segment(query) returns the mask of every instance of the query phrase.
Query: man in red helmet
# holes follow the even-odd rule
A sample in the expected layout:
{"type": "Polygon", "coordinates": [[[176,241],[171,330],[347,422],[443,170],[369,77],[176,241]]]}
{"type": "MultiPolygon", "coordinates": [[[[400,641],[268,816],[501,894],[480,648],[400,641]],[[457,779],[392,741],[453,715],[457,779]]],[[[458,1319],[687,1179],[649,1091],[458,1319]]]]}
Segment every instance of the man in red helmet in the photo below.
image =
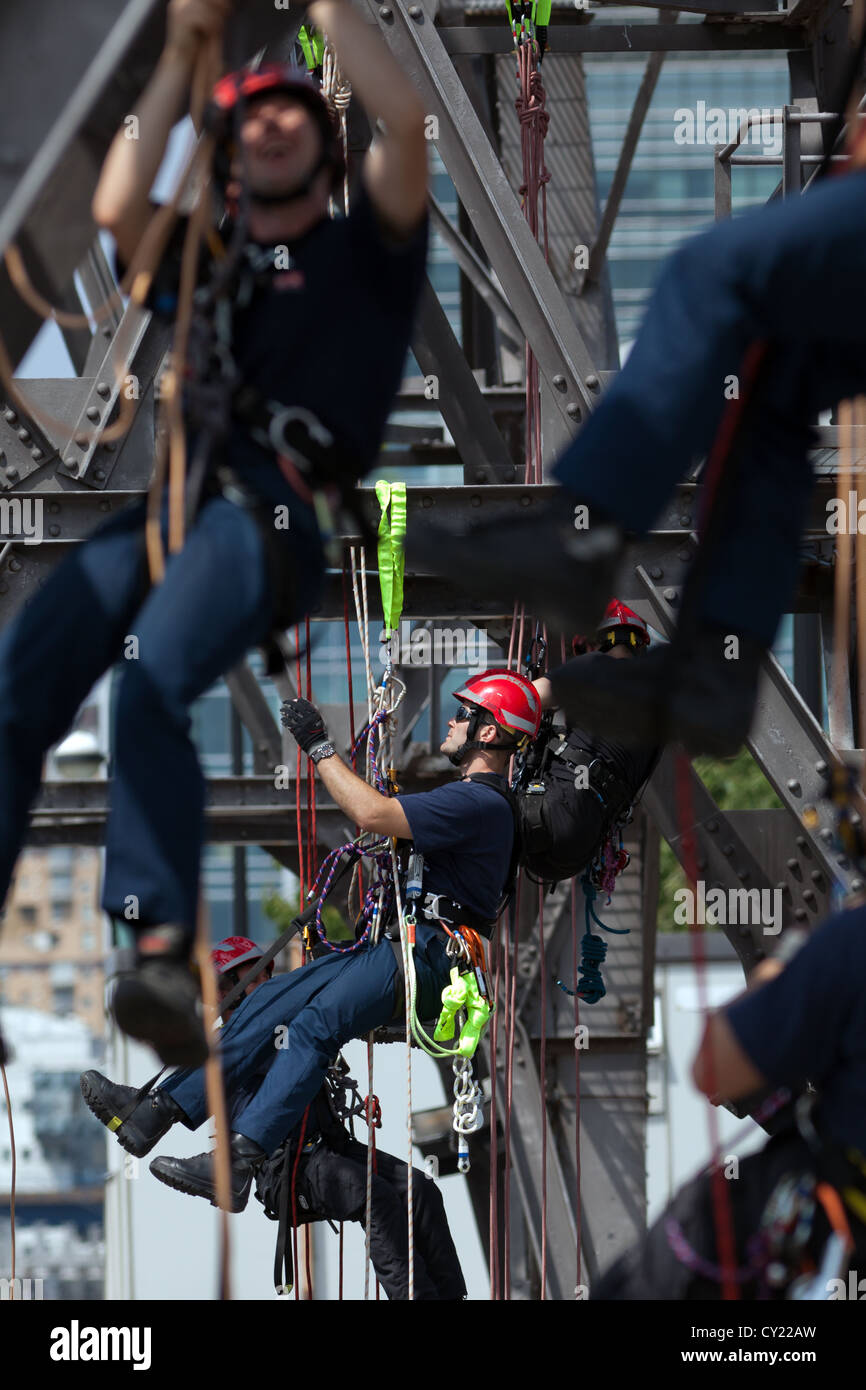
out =
{"type": "MultiPolygon", "coordinates": [[[[213,183],[227,214],[205,239],[183,383],[189,481],[185,543],[169,556],[163,581],[150,589],[144,542],[145,504],[126,509],[69,556],[0,639],[0,899],[8,888],[47,749],[62,737],[94,682],[136,643],[135,659],[123,660],[115,713],[111,809],[106,832],[105,910],[136,932],[136,968],[119,981],[112,1006],[121,1029],[153,1044],[167,1065],[197,1065],[206,1055],[197,990],[187,964],[197,913],[204,805],[203,778],[190,732],[190,704],[255,646],[311,611],[323,585],[322,501],[351,486],[373,464],[402,371],[425,269],[427,173],[424,109],[407,77],[375,32],[347,0],[315,0],[309,16],[328,35],[376,136],[362,163],[348,218],[328,218],[329,196],[342,176],[342,153],[322,98],[310,81],[291,68],[270,66],[221,81],[207,118],[218,139],[213,183]]],[[[116,240],[119,272],[131,263],[157,209],[149,197],[173,124],[183,113],[200,44],[220,35],[231,0],[169,0],[166,47],[135,109],[136,139],[126,119],[105,160],[92,203],[93,219],[116,240]]],[[[159,318],[175,320],[186,219],[182,218],[154,276],[146,306],[159,318]]]]}
{"type": "MultiPolygon", "coordinates": [[[[386,797],[354,773],[329,741],[322,716],[311,702],[300,698],[283,704],[282,721],[315,765],[329,793],[348,819],[362,830],[407,841],[424,862],[421,895],[417,902],[414,953],[419,1018],[436,1017],[453,962],[446,949],[449,932],[463,928],[489,939],[513,865],[515,817],[505,775],[510,756],[538,734],[542,704],[532,683],[511,670],[492,670],[473,677],[453,695],[463,703],[450,720],[441,750],[460,771],[460,779],[427,792],[386,797]]],[[[297,970],[266,982],[241,1004],[221,1035],[220,1048],[226,1088],[232,1093],[266,1066],[266,1075],[247,1106],[233,1118],[231,1142],[233,1200],[245,1200],[253,1172],[299,1122],[323,1081],[329,1062],[349,1039],[363,1036],[403,1015],[404,993],[396,954],[389,939],[347,951],[330,951],[297,970]],[[286,1046],[274,1043],[283,1034],[286,1046]]],[[[153,1115],[142,1105],[133,1113],[133,1125],[148,1138],[144,1153],[179,1119],[194,1130],[208,1118],[203,1071],[199,1068],[171,1078],[159,1092],[183,1113],[153,1115]]],[[[173,1160],[175,1183],[185,1191],[212,1198],[214,1186],[210,1153],[186,1160],[173,1160]]]]}

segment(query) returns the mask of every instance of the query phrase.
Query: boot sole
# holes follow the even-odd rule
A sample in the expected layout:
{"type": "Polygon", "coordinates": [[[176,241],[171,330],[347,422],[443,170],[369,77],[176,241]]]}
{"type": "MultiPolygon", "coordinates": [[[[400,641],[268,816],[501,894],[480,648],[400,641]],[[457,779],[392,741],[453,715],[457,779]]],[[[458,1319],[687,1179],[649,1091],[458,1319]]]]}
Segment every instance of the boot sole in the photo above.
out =
{"type": "MultiPolygon", "coordinates": [[[[171,1170],[167,1172],[154,1166],[160,1160],[155,1160],[150,1166],[150,1170],[154,1177],[165,1185],[186,1195],[197,1196],[209,1201],[212,1206],[219,1208],[219,1204],[215,1196],[208,1190],[204,1190],[193,1181],[181,1173],[171,1170]]],[[[246,1209],[249,1195],[249,1188],[242,1200],[233,1196],[231,1212],[237,1214],[246,1209]]]]}
{"type": "Polygon", "coordinates": [[[123,1149],[138,1158],[142,1158],[152,1149],[162,1136],[149,1143],[135,1142],[125,1130],[127,1122],[114,1125],[118,1118],[111,1107],[105,1103],[97,1090],[82,1077],[80,1083],[81,1093],[86,1105],[96,1117],[113,1135],[123,1149]]]}
{"type": "Polygon", "coordinates": [[[207,1060],[208,1050],[201,1022],[191,1012],[182,1012],[166,1003],[145,981],[137,977],[118,981],[112,1004],[112,1011],[118,1026],[126,1035],[151,1045],[166,1066],[199,1068],[207,1060]]]}

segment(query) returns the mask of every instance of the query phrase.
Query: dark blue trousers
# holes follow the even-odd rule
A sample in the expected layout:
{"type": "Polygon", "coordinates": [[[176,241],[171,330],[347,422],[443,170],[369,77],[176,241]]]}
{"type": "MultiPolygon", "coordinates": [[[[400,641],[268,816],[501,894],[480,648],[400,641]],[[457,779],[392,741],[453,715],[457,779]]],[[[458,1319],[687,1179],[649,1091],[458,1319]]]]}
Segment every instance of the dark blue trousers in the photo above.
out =
{"type": "MultiPolygon", "coordinates": [[[[233,1119],[233,1129],[259,1144],[268,1154],[274,1151],[302,1119],[305,1109],[322,1085],[328,1067],[347,1042],[391,1021],[395,1010],[398,967],[391,943],[385,941],[350,954],[331,953],[287,974],[277,975],[260,986],[241,1003],[220,1034],[220,1050],[225,1086],[229,1097],[265,1068],[267,1073],[248,1104],[233,1119]]],[[[442,936],[427,924],[417,924],[415,958],[418,981],[418,1014],[423,1018],[436,1017],[441,1007],[441,992],[449,982],[450,964],[442,936]]],[[[164,1086],[184,1112],[192,1129],[197,1128],[208,1117],[203,1068],[175,1073],[164,1086]]]]}
{"type": "Polygon", "coordinates": [[[810,426],[817,412],[866,389],[866,172],[832,178],[802,197],[778,201],[724,222],[685,244],[666,264],[631,353],[616,380],[553,470],[560,482],[576,496],[638,533],[646,533],[692,462],[709,450],[750,342],[767,339],[776,347],[761,395],[761,407],[748,430],[735,506],[726,518],[726,536],[713,559],[698,606],[702,618],[770,644],[797,580],[798,547],[813,481],[807,455],[814,438],[810,426]]]}
{"type": "MultiPolygon", "coordinates": [[[[195,929],[205,786],[190,732],[190,704],[268,634],[272,602],[261,535],[250,514],[219,496],[204,504],[181,552],[169,558],[164,583],[149,590],[142,527],[144,508],[138,504],[107,524],[64,559],[33,599],[0,635],[0,900],[5,897],[26,829],[29,808],[38,790],[44,753],[63,736],[95,682],[118,660],[123,666],[116,703],[110,814],[106,834],[105,910],[134,927],[169,922],[195,929]]],[[[292,533],[286,544],[298,545],[298,613],[305,612],[317,593],[323,567],[309,533],[292,533]]]]}

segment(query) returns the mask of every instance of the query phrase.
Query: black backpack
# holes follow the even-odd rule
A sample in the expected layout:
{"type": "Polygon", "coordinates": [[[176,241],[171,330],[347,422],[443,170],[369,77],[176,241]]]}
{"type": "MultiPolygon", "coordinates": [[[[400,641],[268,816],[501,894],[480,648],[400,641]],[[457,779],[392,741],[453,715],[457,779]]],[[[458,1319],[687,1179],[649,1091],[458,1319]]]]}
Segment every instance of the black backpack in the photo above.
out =
{"type": "Polygon", "coordinates": [[[583,731],[557,728],[546,720],[514,782],[520,838],[520,859],[531,878],[550,884],[582,875],[616,824],[627,816],[638,789],[630,787],[587,744],[587,736],[583,731]],[[588,769],[588,773],[578,779],[578,769],[588,769]],[[588,781],[588,786],[575,784],[588,781]]]}

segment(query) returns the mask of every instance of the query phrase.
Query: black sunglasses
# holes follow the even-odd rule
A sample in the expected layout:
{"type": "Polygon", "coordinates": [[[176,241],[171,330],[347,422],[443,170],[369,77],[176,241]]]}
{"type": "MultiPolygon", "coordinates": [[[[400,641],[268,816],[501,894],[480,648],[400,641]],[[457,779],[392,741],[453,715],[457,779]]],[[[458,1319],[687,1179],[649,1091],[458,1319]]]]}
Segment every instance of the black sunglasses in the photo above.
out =
{"type": "Polygon", "coordinates": [[[453,717],[456,723],[467,721],[472,718],[475,711],[465,705],[461,705],[456,712],[453,717]]]}

